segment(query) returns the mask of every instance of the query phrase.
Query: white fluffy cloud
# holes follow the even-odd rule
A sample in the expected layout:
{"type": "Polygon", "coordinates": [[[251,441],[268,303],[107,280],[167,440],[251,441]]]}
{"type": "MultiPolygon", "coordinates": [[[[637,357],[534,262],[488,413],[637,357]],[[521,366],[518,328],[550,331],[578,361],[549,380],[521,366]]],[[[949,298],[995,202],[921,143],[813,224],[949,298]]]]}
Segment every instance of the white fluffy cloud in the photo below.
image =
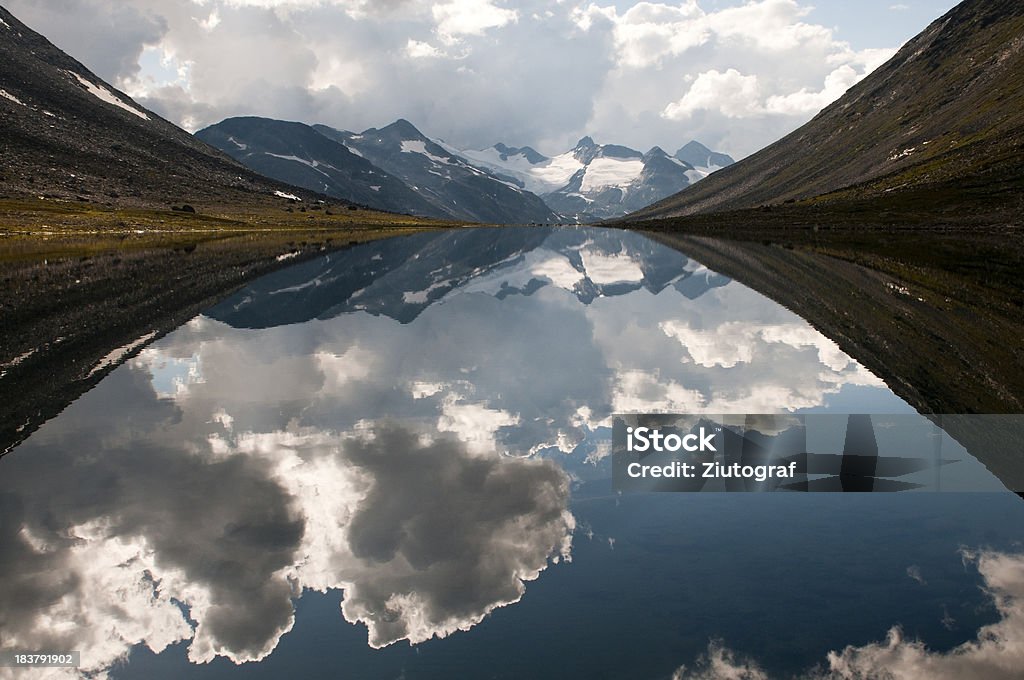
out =
{"type": "MultiPolygon", "coordinates": [[[[798,676],[804,680],[853,680],[871,678],[890,678],[894,680],[1009,680],[1020,677],[1024,662],[1024,555],[986,551],[979,553],[965,552],[965,560],[975,563],[1001,620],[978,630],[976,638],[945,652],[932,651],[919,641],[907,638],[899,627],[891,628],[885,641],[861,646],[848,646],[842,650],[830,652],[823,667],[798,676]]],[[[691,667],[682,666],[673,673],[673,680],[770,680],[770,676],[754,660],[746,659],[718,643],[711,643],[707,654],[691,667]]]]}
{"type": "Polygon", "coordinates": [[[450,42],[463,35],[482,35],[489,29],[501,27],[518,20],[518,13],[514,10],[499,7],[491,0],[451,0],[444,3],[435,4],[432,8],[432,14],[437,26],[437,31],[443,39],[450,42]]]}
{"type": "Polygon", "coordinates": [[[760,89],[756,75],[744,75],[734,69],[729,69],[723,73],[713,69],[699,75],[686,93],[679,101],[668,104],[664,110],[663,116],[670,119],[687,119],[697,110],[717,111],[727,118],[745,118],[761,114],[764,110],[760,102],[760,89]]]}
{"type": "MultiPolygon", "coordinates": [[[[322,123],[357,131],[407,117],[429,134],[462,146],[481,148],[500,141],[558,154],[585,134],[646,150],[657,143],[671,151],[693,137],[740,158],[796,128],[891,54],[898,44],[847,44],[802,0],[751,0],[726,4],[695,0],[600,3],[532,0],[227,0],[67,0],[59,4],[12,0],[7,7],[106,79],[173,121],[194,130],[233,115],[258,115],[322,123]]],[[[893,19],[886,3],[861,9],[893,19]]],[[[924,28],[907,17],[906,37],[924,28]]]]}
{"type": "Polygon", "coordinates": [[[616,61],[596,99],[591,125],[597,129],[672,129],[685,129],[696,138],[741,157],[795,129],[894,53],[894,49],[874,50],[855,49],[837,37],[833,29],[810,21],[811,7],[792,0],[756,0],[714,11],[693,0],[677,4],[641,2],[621,13],[615,6],[587,5],[573,15],[579,31],[610,36],[616,61]],[[629,106],[628,102],[642,102],[641,106],[629,106]]]}

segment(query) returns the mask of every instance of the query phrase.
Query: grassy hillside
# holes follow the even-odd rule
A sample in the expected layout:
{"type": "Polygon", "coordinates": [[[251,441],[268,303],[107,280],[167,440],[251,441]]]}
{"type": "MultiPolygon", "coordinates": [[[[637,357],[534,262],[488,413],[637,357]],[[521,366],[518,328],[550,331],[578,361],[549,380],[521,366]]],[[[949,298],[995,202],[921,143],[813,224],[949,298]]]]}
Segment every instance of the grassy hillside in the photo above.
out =
{"type": "Polygon", "coordinates": [[[792,134],[738,163],[715,173],[701,182],[626,219],[653,219],[782,206],[811,207],[828,211],[863,210],[892,210],[894,218],[929,219],[958,223],[966,216],[992,223],[1019,223],[1024,200],[1024,4],[1019,0],[966,0],[906,44],[893,58],[792,134]]]}

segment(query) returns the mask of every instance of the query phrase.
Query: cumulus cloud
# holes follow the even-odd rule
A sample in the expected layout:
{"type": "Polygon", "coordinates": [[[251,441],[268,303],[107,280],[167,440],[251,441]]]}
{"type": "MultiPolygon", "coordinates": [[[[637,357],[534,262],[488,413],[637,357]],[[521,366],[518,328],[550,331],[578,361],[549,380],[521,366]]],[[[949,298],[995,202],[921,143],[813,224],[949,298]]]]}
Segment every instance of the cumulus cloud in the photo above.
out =
{"type": "Polygon", "coordinates": [[[764,110],[760,102],[761,98],[757,75],[743,75],[735,69],[730,69],[722,73],[713,69],[698,75],[685,95],[679,100],[670,104],[664,109],[663,116],[670,119],[686,119],[698,110],[716,111],[728,118],[743,118],[761,114],[764,110]]]}
{"type": "Polygon", "coordinates": [[[433,46],[426,42],[414,40],[410,38],[406,45],[405,49],[407,54],[414,59],[423,58],[427,58],[444,56],[444,53],[438,48],[433,46]]]}
{"type": "MultiPolygon", "coordinates": [[[[810,7],[792,0],[758,0],[713,11],[704,3],[688,2],[677,5],[643,2],[621,12],[614,6],[591,5],[575,13],[577,28],[585,33],[609,35],[617,59],[596,99],[590,125],[597,129],[642,127],[653,130],[685,128],[695,137],[740,157],[787,133],[839,96],[881,62],[869,61],[864,49],[854,49],[836,36],[834,30],[809,20],[810,7]],[[625,102],[642,102],[642,106],[626,106],[625,102]]],[[[885,49],[887,59],[895,50],[885,49]]]]}
{"type": "MultiPolygon", "coordinates": [[[[67,0],[59,4],[12,0],[9,8],[109,81],[172,121],[194,130],[232,115],[261,115],[360,130],[407,117],[429,134],[463,147],[482,148],[501,141],[517,146],[529,144],[549,154],[563,151],[585,134],[646,150],[656,144],[672,150],[694,137],[739,158],[791,131],[880,63],[875,54],[891,55],[896,45],[849,45],[815,18],[809,4],[795,0],[756,0],[721,9],[706,1],[602,3],[486,0],[207,0],[199,3],[188,0],[67,0]]],[[[907,26],[907,37],[919,27],[907,26]]]]}
{"type": "Polygon", "coordinates": [[[364,622],[368,626],[370,645],[380,647],[404,638],[414,643],[472,627],[494,608],[516,602],[525,590],[524,581],[535,580],[551,559],[568,559],[574,520],[567,510],[568,478],[554,462],[468,454],[464,448],[444,439],[421,445],[408,431],[386,426],[378,430],[373,439],[350,442],[345,457],[356,470],[374,480],[365,498],[358,506],[347,528],[348,545],[359,564],[342,606],[347,620],[364,622]]]}
{"type": "Polygon", "coordinates": [[[705,15],[695,0],[690,0],[677,6],[645,2],[640,2],[626,10],[620,17],[614,7],[602,7],[592,4],[584,9],[578,8],[574,11],[573,18],[577,26],[587,32],[597,22],[611,28],[619,63],[629,67],[640,68],[661,63],[664,57],[678,55],[703,44],[710,38],[710,28],[703,22],[698,20],[705,15]]]}
{"type": "Polygon", "coordinates": [[[498,7],[492,0],[451,0],[447,2],[435,4],[431,11],[437,26],[437,32],[445,41],[452,41],[463,35],[482,35],[489,29],[498,28],[518,20],[518,11],[498,7]]]}
{"type": "Polygon", "coordinates": [[[4,510],[0,592],[5,647],[87,649],[83,671],[102,673],[138,643],[157,652],[185,640],[191,662],[204,663],[219,655],[238,662],[259,660],[271,652],[294,622],[293,600],[304,589],[344,588],[343,616],[368,627],[370,645],[383,646],[404,638],[416,643],[472,627],[495,608],[514,602],[549,563],[569,558],[574,519],[567,509],[568,477],[551,461],[479,455],[452,438],[423,439],[415,432],[387,423],[344,436],[315,429],[234,434],[230,420],[174,410],[168,401],[123,389],[145,386],[145,370],[122,371],[107,386],[157,418],[142,441],[132,436],[141,414],[126,403],[120,414],[132,424],[119,432],[98,432],[96,410],[110,409],[111,400],[93,399],[77,405],[45,441],[29,445],[7,469],[19,483],[1,485],[0,504],[4,510]],[[46,493],[25,482],[26,478],[45,480],[46,493]],[[157,443],[178,441],[178,450],[157,443]],[[52,472],[31,477],[40,466],[52,472]]]}
{"type": "MultiPolygon", "coordinates": [[[[1000,618],[996,623],[982,627],[974,638],[945,652],[931,650],[921,641],[907,638],[898,626],[890,630],[885,641],[859,646],[848,646],[842,650],[829,652],[821,669],[810,670],[798,677],[808,680],[853,680],[859,678],[890,678],[898,680],[1007,680],[1020,677],[1020,669],[1024,667],[1024,554],[1003,553],[990,551],[973,552],[967,551],[964,558],[976,565],[1000,618]]],[[[673,673],[673,680],[769,680],[770,676],[753,660],[743,658],[717,641],[711,644],[707,653],[691,667],[682,666],[673,673]]]]}
{"type": "Polygon", "coordinates": [[[4,515],[13,525],[3,545],[5,585],[30,574],[30,591],[0,589],[6,646],[89,650],[84,669],[101,670],[125,655],[133,644],[144,642],[156,651],[182,639],[191,639],[190,658],[198,663],[220,655],[239,661],[261,659],[293,624],[292,589],[283,570],[292,563],[303,534],[303,524],[289,495],[268,476],[265,463],[239,456],[210,460],[184,453],[175,435],[193,438],[173,427],[177,414],[169,401],[157,401],[147,378],[137,372],[123,371],[104,383],[101,393],[118,394],[122,427],[98,426],[111,405],[101,397],[77,403],[55,427],[9,466],[0,493],[21,512],[4,515]],[[137,440],[133,428],[159,431],[169,425],[166,435],[137,440]],[[173,600],[184,602],[198,625],[193,631],[173,600]]]}

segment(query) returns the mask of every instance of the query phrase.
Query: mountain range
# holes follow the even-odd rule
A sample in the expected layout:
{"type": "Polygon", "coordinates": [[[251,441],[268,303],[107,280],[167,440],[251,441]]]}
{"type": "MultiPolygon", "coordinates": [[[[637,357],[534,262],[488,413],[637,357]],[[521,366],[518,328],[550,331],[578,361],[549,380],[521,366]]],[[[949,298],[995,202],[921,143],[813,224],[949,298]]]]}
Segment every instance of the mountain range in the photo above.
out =
{"type": "Polygon", "coordinates": [[[623,216],[682,190],[713,172],[734,162],[730,156],[712,151],[696,141],[692,141],[670,156],[657,146],[644,153],[619,145],[598,145],[588,136],[581,139],[573,149],[553,157],[546,157],[529,147],[511,148],[499,143],[488,149],[462,151],[465,157],[528,190],[538,194],[554,210],[572,221],[585,223],[623,216]]]}
{"type": "Polygon", "coordinates": [[[965,0],[904,45],[895,56],[794,132],[699,184],[629,216],[633,219],[669,218],[790,204],[836,215],[869,212],[872,218],[911,219],[929,224],[970,221],[989,224],[1018,222],[1024,207],[1024,74],[1024,4],[1016,0],[965,0]]]}
{"type": "Polygon", "coordinates": [[[209,310],[209,316],[239,328],[257,328],[329,318],[356,311],[385,316],[407,324],[432,305],[461,294],[488,295],[501,299],[515,295],[529,296],[547,287],[563,289],[586,305],[599,298],[622,295],[641,288],[655,294],[670,286],[691,300],[728,283],[730,279],[705,268],[676,250],[664,248],[641,236],[616,230],[510,227],[496,231],[483,229],[435,231],[373,242],[359,248],[337,252],[269,274],[209,310]]]}
{"type": "Polygon", "coordinates": [[[512,148],[500,143],[483,150],[464,150],[425,135],[404,118],[387,126],[355,133],[325,126],[247,117],[228,119],[197,132],[196,137],[216,147],[255,170],[279,180],[380,209],[448,219],[505,224],[546,224],[562,222],[592,222],[625,215],[681,190],[734,161],[729,156],[711,151],[694,140],[671,156],[656,146],[645,154],[621,145],[599,145],[586,136],[573,149],[548,158],[530,147],[512,148]]]}
{"type": "Polygon", "coordinates": [[[505,181],[485,169],[477,167],[458,154],[427,137],[407,120],[400,119],[386,127],[369,129],[357,134],[321,125],[313,127],[325,137],[342,143],[384,170],[396,176],[449,217],[487,223],[551,223],[560,221],[559,217],[535,195],[505,181]]]}

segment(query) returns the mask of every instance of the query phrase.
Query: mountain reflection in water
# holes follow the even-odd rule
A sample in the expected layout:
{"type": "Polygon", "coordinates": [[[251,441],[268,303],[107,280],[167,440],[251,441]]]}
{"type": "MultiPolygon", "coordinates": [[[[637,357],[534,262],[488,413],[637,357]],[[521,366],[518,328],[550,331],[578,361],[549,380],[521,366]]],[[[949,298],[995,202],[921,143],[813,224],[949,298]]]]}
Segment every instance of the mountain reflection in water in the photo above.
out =
{"type": "MultiPolygon", "coordinates": [[[[615,520],[608,462],[611,415],[617,412],[774,413],[783,409],[914,413],[887,386],[799,317],[758,294],[643,236],[614,230],[537,228],[430,233],[360,246],[268,275],[142,351],[0,462],[0,619],[4,648],[82,650],[83,670],[102,671],[142,644],[154,652],[185,649],[190,662],[263,660],[296,624],[296,605],[311,592],[344,589],[341,617],[364,626],[370,647],[426,641],[469,629],[550,577],[574,600],[573,557],[598,564],[615,550],[636,561],[637,574],[660,582],[685,566],[694,545],[674,545],[657,559],[643,517],[669,532],[683,499],[632,501],[634,523],[615,520]],[[606,553],[595,553],[594,533],[607,538],[606,553]]],[[[651,661],[668,675],[692,648],[659,639],[651,661]]],[[[762,500],[719,506],[726,527],[762,500]]],[[[587,626],[615,626],[616,611],[595,609],[587,626]]],[[[964,516],[960,540],[973,540],[980,529],[964,516]]],[[[719,632],[710,626],[690,638],[699,646],[719,632]]],[[[945,536],[929,539],[960,561],[945,536]]],[[[847,550],[835,543],[826,561],[842,560],[847,550]]],[[[947,646],[963,641],[963,632],[941,639],[947,646]]],[[[728,554],[744,553],[743,538],[728,554]]],[[[801,534],[795,520],[786,535],[801,534]]]]}

